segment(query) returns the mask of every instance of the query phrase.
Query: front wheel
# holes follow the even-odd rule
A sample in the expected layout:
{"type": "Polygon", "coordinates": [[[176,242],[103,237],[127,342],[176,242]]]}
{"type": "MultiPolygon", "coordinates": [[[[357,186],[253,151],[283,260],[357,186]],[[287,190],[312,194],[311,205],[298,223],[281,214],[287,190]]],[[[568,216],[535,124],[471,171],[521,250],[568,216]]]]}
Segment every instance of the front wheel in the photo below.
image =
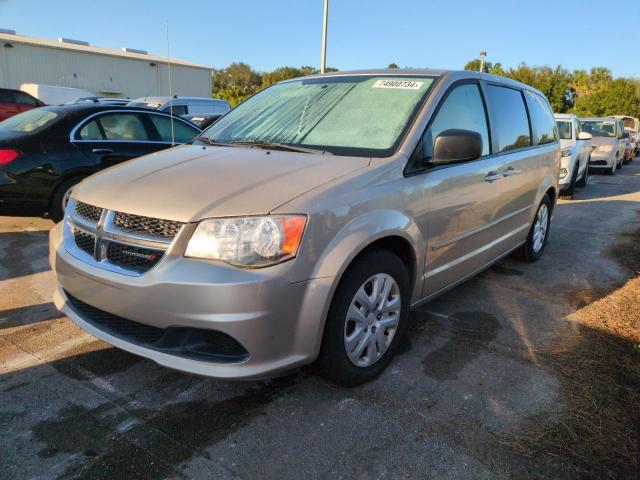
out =
{"type": "Polygon", "coordinates": [[[49,213],[52,220],[57,223],[63,219],[66,206],[68,202],[73,187],[83,179],[80,177],[74,177],[64,181],[57,187],[52,196],[50,206],[49,213]]]}
{"type": "Polygon", "coordinates": [[[536,216],[530,229],[526,242],[518,252],[519,256],[523,261],[530,262],[535,262],[541,257],[545,248],[549,232],[552,203],[548,195],[545,195],[537,210],[536,216]]]}
{"type": "Polygon", "coordinates": [[[617,167],[617,159],[616,161],[610,168],[607,173],[610,175],[615,175],[615,174],[617,167]]]}
{"type": "Polygon", "coordinates": [[[345,386],[356,386],[371,380],[381,373],[390,362],[407,328],[410,304],[411,284],[407,267],[398,256],[386,250],[375,250],[357,260],[345,273],[334,295],[327,319],[319,359],[319,365],[324,373],[330,380],[345,386]]]}
{"type": "Polygon", "coordinates": [[[589,173],[589,163],[587,160],[587,164],[584,170],[583,176],[581,178],[575,185],[581,188],[586,187],[588,183],[589,173]]]}

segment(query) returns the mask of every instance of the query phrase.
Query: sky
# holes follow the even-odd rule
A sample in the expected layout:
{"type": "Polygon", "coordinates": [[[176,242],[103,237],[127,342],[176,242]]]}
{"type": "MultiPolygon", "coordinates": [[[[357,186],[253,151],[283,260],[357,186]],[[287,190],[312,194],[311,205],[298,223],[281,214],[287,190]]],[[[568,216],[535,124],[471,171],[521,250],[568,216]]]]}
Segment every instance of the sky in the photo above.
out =
{"type": "MultiPolygon", "coordinates": [[[[523,62],[529,65],[561,65],[572,70],[605,65],[617,76],[640,76],[639,34],[640,16],[638,0],[386,0],[329,0],[327,65],[342,70],[385,67],[393,61],[401,67],[461,69],[482,50],[488,53],[487,60],[514,67],[523,62]]],[[[167,21],[169,26],[170,53],[172,57],[218,68],[224,67],[235,61],[242,61],[263,72],[282,66],[320,65],[323,0],[153,0],[0,0],[0,27],[16,30],[18,34],[54,39],[61,36],[87,41],[96,46],[119,49],[125,46],[167,55],[167,21]]]]}

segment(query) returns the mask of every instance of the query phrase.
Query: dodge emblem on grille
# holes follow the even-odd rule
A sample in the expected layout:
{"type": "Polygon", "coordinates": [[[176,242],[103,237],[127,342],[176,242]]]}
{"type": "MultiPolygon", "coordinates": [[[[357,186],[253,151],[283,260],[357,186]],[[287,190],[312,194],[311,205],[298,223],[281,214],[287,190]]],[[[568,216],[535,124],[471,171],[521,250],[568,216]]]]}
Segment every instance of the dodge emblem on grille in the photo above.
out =
{"type": "Polygon", "coordinates": [[[121,254],[125,255],[144,259],[148,261],[152,261],[156,260],[157,256],[158,255],[152,254],[146,254],[127,250],[123,250],[122,249],[121,254]]]}

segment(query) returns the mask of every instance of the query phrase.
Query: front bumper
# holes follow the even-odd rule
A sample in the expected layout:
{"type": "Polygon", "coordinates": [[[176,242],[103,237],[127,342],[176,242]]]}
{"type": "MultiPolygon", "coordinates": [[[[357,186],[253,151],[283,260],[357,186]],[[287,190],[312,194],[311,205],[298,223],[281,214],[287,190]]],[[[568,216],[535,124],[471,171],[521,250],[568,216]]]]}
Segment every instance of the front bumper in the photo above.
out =
{"type": "Polygon", "coordinates": [[[288,262],[268,268],[251,270],[239,269],[221,263],[189,259],[169,252],[157,266],[139,277],[129,276],[105,270],[79,260],[66,252],[62,239],[62,228],[60,223],[50,232],[50,261],[59,283],[53,297],[56,307],[86,331],[112,345],[177,370],[223,379],[253,379],[262,378],[312,362],[317,357],[333,278],[325,278],[290,284],[287,278],[293,262],[288,262]],[[209,361],[191,358],[181,352],[168,353],[113,334],[82,315],[71,303],[69,295],[99,310],[141,324],[159,328],[184,327],[221,332],[233,338],[248,352],[248,358],[236,363],[209,361]]]}
{"type": "Polygon", "coordinates": [[[594,151],[591,156],[589,162],[589,168],[594,169],[602,168],[605,169],[611,168],[618,160],[613,153],[608,154],[606,153],[599,153],[594,151]]]}

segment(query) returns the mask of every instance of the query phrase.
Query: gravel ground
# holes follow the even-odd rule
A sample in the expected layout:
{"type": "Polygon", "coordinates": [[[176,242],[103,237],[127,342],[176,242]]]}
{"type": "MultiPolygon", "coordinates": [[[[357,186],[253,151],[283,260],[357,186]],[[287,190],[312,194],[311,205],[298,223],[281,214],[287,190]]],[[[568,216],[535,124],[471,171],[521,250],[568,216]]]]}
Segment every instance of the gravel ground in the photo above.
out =
{"type": "Polygon", "coordinates": [[[83,332],[54,308],[51,301],[54,280],[47,261],[47,232],[52,222],[36,218],[0,217],[0,478],[193,478],[240,479],[430,478],[439,479],[548,478],[637,478],[637,402],[632,390],[640,391],[638,316],[640,282],[634,278],[639,239],[640,158],[613,176],[594,175],[573,201],[559,201],[546,254],[537,264],[523,264],[509,258],[413,313],[411,331],[401,353],[378,380],[349,390],[327,383],[310,368],[277,380],[247,383],[220,382],[175,372],[111,347],[83,332]]]}

